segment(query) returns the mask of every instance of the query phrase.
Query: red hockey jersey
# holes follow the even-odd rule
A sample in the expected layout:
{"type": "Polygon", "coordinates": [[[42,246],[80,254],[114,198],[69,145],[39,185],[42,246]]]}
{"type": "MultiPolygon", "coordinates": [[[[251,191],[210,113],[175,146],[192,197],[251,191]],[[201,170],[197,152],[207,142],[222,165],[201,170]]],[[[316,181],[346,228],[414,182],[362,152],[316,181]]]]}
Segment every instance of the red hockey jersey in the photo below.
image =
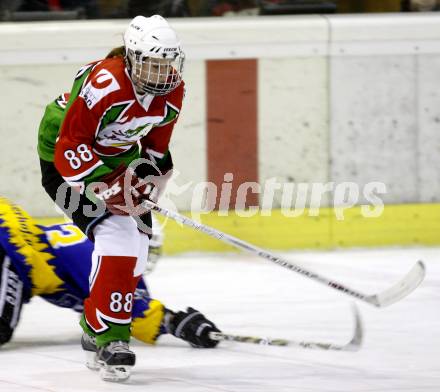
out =
{"type": "Polygon", "coordinates": [[[70,98],[55,146],[54,164],[67,183],[81,187],[109,173],[122,162],[126,164],[141,156],[157,162],[167,153],[172,131],[180,112],[184,95],[184,85],[183,81],[173,92],[163,96],[141,95],[136,93],[122,57],[115,57],[87,65],[80,69],[75,79],[70,98]]]}

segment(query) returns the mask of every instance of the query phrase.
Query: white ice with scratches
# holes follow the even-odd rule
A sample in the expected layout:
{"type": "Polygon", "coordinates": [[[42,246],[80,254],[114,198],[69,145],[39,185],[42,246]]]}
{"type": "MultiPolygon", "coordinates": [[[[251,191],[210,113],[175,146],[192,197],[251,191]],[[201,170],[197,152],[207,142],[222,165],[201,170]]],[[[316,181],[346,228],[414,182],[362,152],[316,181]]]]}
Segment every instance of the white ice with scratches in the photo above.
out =
{"type": "MultiPolygon", "coordinates": [[[[292,260],[303,260],[305,266],[368,293],[383,289],[396,281],[419,259],[426,261],[427,275],[421,286],[407,298],[385,309],[378,309],[359,303],[365,329],[364,345],[358,353],[316,351],[293,348],[259,346],[236,343],[223,343],[216,350],[197,350],[172,337],[162,337],[154,348],[135,342],[133,347],[137,354],[137,364],[128,383],[121,384],[105,383],[97,375],[85,368],[79,342],[78,316],[70,310],[60,309],[37,298],[24,308],[21,323],[12,342],[0,349],[0,391],[17,392],[32,391],[71,392],[76,391],[236,392],[440,392],[440,248],[397,249],[320,252],[298,252],[283,255],[292,260]]],[[[295,339],[344,342],[351,332],[352,322],[348,297],[262,259],[241,255],[200,255],[163,258],[149,280],[151,291],[170,308],[177,309],[190,305],[201,310],[226,332],[295,339]]]]}

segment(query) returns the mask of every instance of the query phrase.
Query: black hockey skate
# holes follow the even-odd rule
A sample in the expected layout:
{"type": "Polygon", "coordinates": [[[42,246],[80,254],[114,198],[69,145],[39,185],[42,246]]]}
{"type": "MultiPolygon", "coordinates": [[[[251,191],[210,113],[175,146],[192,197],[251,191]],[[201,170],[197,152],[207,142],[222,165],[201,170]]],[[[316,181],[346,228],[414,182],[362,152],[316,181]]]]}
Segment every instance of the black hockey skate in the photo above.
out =
{"type": "Polygon", "coordinates": [[[129,348],[128,343],[120,341],[111,342],[105,346],[98,349],[96,345],[96,339],[84,332],[81,341],[82,347],[86,354],[86,366],[90,369],[96,371],[100,371],[101,378],[106,381],[118,382],[127,380],[130,377],[131,369],[135,364],[135,355],[129,348]]]}
{"type": "Polygon", "coordinates": [[[128,380],[131,372],[131,368],[135,365],[136,358],[134,352],[131,351],[127,342],[119,341],[109,342],[105,347],[98,348],[97,353],[97,362],[99,366],[101,378],[106,381],[111,381],[116,382],[128,380]]]}

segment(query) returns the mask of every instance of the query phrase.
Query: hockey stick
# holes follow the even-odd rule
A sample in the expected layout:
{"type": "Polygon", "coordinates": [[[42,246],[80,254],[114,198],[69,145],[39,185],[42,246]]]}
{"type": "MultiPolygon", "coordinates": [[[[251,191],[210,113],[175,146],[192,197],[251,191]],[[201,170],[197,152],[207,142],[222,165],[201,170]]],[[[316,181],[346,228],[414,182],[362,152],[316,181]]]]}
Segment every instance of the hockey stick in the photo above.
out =
{"type": "Polygon", "coordinates": [[[325,350],[348,351],[358,351],[362,345],[363,337],[363,332],[362,323],[359,312],[356,306],[353,304],[352,308],[355,324],[353,334],[351,340],[344,344],[340,345],[332,343],[328,343],[304,341],[299,341],[280,339],[275,339],[258,337],[227,334],[216,332],[212,332],[208,335],[211,339],[221,341],[230,341],[263,345],[276,346],[290,346],[302,348],[325,350]]]}
{"type": "Polygon", "coordinates": [[[282,267],[289,269],[341,292],[377,307],[385,307],[402,299],[412,292],[423,281],[425,274],[425,267],[422,261],[418,261],[406,275],[398,282],[394,285],[380,293],[372,295],[367,295],[338,282],[330,279],[297,265],[258,247],[237,238],[191,219],[180,214],[159,206],[148,200],[144,200],[143,206],[159,214],[172,219],[187,226],[191,227],[219,240],[264,258],[282,267]]]}

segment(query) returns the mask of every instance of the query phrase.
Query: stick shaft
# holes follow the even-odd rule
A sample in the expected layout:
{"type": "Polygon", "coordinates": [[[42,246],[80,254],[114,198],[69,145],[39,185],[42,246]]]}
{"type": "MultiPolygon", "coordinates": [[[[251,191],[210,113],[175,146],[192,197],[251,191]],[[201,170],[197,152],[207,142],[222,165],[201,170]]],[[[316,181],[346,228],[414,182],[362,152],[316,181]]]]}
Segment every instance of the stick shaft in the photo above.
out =
{"type": "Polygon", "coordinates": [[[310,279],[318,282],[352,297],[356,298],[360,300],[378,306],[371,300],[371,296],[366,295],[334,280],[329,279],[309,270],[299,266],[267,251],[242,240],[193,220],[180,214],[159,206],[147,199],[143,203],[148,208],[163,216],[168,217],[182,224],[193,228],[219,240],[235,247],[246,251],[250,253],[255,254],[280,266],[298,273],[310,279]]]}
{"type": "Polygon", "coordinates": [[[356,351],[360,348],[358,344],[349,344],[341,345],[330,343],[319,342],[297,341],[282,339],[275,339],[259,337],[235,335],[220,333],[210,333],[210,338],[214,340],[223,341],[229,341],[243,343],[247,343],[259,345],[272,346],[287,346],[310,349],[343,351],[356,351]]]}

